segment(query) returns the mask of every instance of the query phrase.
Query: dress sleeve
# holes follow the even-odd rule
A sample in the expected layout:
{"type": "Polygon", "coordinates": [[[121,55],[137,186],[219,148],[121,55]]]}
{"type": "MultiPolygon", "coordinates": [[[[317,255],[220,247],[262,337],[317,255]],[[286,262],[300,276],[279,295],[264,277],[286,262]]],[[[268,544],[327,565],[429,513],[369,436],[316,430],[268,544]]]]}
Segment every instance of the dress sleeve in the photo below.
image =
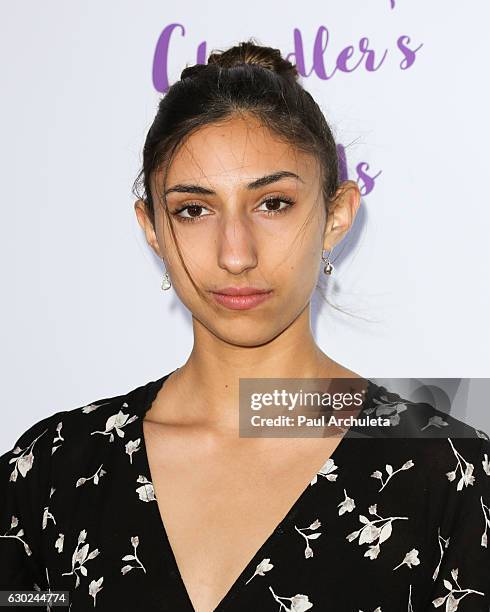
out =
{"type": "Polygon", "coordinates": [[[467,440],[456,439],[452,440],[452,459],[446,475],[452,488],[453,509],[449,512],[453,518],[450,527],[444,526],[440,528],[439,539],[441,553],[440,562],[434,573],[432,596],[428,602],[428,607],[433,610],[439,608],[446,611],[471,612],[490,612],[490,438],[483,432],[486,437],[467,440]]]}
{"type": "Polygon", "coordinates": [[[48,505],[51,456],[52,452],[53,431],[56,426],[56,414],[37,422],[21,435],[12,449],[0,457],[0,590],[20,589],[33,590],[36,584],[43,587],[45,581],[43,574],[45,570],[41,555],[41,535],[44,507],[48,505]]]}

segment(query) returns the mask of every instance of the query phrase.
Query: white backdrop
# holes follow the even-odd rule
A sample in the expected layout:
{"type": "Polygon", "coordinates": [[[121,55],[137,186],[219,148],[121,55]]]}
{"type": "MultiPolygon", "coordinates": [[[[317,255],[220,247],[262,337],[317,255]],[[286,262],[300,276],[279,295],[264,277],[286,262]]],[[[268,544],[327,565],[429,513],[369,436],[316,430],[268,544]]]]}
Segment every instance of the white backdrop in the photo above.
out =
{"type": "MultiPolygon", "coordinates": [[[[488,1],[424,0],[330,0],[320,3],[248,1],[245,5],[218,0],[208,4],[199,2],[46,0],[15,3],[4,0],[0,3],[2,203],[1,244],[1,363],[3,399],[0,453],[10,448],[16,436],[34,422],[59,410],[71,409],[97,399],[126,392],[183,364],[191,348],[190,316],[173,293],[160,291],[161,269],[137,223],[130,189],[139,167],[144,138],[155,113],[166,73],[172,83],[186,65],[195,64],[198,51],[226,48],[250,37],[304,59],[304,85],[321,105],[347,155],[349,178],[358,179],[365,198],[350,236],[333,253],[338,259],[329,297],[342,307],[370,320],[350,318],[314,301],[314,330],[322,350],[348,367],[368,377],[490,377],[489,205],[486,168],[489,158],[487,27],[490,11],[488,1]],[[167,52],[156,44],[173,28],[167,52]]],[[[490,408],[477,406],[480,423],[490,408]]]]}

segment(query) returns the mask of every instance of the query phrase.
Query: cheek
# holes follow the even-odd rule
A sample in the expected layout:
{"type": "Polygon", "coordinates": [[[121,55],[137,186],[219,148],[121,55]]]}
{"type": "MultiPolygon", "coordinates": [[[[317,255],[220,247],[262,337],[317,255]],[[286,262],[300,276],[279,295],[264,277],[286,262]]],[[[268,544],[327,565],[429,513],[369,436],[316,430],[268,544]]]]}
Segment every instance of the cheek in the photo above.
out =
{"type": "Polygon", "coordinates": [[[201,231],[191,231],[195,228],[181,228],[179,221],[173,221],[173,234],[168,220],[162,219],[158,229],[159,242],[164,245],[165,259],[169,266],[174,276],[187,276],[183,267],[183,261],[194,278],[202,274],[202,270],[209,270],[209,262],[212,258],[214,251],[214,246],[207,235],[201,231]]]}
{"type": "Polygon", "coordinates": [[[294,309],[299,305],[305,305],[310,299],[318,281],[318,266],[309,260],[306,260],[303,265],[296,267],[290,267],[289,272],[289,277],[287,283],[287,291],[283,292],[283,297],[285,301],[285,306],[291,305],[294,309]]]}
{"type": "Polygon", "coordinates": [[[292,249],[288,256],[288,272],[293,280],[302,287],[308,289],[312,283],[316,283],[319,273],[321,261],[321,243],[315,244],[315,239],[310,239],[301,245],[298,245],[298,249],[292,249]]]}
{"type": "Polygon", "coordinates": [[[198,240],[194,240],[188,244],[177,236],[179,242],[180,254],[172,241],[172,248],[167,249],[167,268],[170,272],[173,287],[178,297],[189,310],[193,311],[202,307],[203,299],[197,291],[193,283],[204,292],[213,284],[219,271],[216,262],[215,250],[211,244],[204,244],[198,240]]]}

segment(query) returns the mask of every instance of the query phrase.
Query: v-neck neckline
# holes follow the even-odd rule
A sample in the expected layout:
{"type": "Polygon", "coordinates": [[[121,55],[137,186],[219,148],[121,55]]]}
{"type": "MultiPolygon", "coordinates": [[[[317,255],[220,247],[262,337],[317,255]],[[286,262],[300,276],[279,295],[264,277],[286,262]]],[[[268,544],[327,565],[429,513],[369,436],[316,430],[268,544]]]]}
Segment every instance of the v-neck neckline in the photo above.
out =
{"type": "MultiPolygon", "coordinates": [[[[356,430],[354,426],[349,428],[333,451],[326,457],[318,468],[311,476],[299,495],[283,517],[265,540],[259,547],[243,568],[241,572],[215,607],[212,612],[223,612],[228,609],[230,604],[246,585],[246,579],[251,576],[262,559],[265,553],[270,554],[271,550],[275,547],[280,536],[285,533],[286,529],[292,522],[302,505],[303,500],[307,497],[314,488],[310,483],[329,459],[334,465],[346,448],[345,438],[353,439],[351,430],[356,430]]],[[[178,607],[183,612],[196,612],[176,560],[160,510],[155,492],[155,504],[150,503],[150,516],[155,528],[155,541],[163,542],[163,551],[169,567],[170,575],[177,583],[179,606],[183,606],[185,601],[186,608],[178,607]]],[[[141,440],[139,458],[144,470],[143,475],[153,484],[153,478],[150,467],[143,425],[144,416],[150,409],[158,393],[166,381],[178,368],[158,379],[143,385],[143,397],[138,408],[138,436],[141,440]]],[[[380,388],[368,378],[366,395],[361,412],[363,412],[369,404],[375,390],[380,388]]]]}

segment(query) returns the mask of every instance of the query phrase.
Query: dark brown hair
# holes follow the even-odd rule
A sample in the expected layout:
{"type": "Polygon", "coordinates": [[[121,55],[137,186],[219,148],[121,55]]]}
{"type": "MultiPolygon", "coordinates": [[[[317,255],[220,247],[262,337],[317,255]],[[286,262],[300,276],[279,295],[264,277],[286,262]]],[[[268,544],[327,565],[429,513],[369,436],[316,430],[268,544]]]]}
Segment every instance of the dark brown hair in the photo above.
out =
{"type": "MultiPolygon", "coordinates": [[[[133,194],[144,201],[149,218],[155,225],[155,210],[149,182],[155,171],[163,169],[166,177],[172,158],[185,139],[202,126],[225,120],[237,114],[246,113],[256,118],[274,133],[300,150],[315,156],[320,163],[323,198],[327,212],[339,186],[339,161],[335,141],[330,128],[319,106],[298,81],[299,73],[292,63],[282,57],[279,49],[258,45],[252,38],[224,51],[213,50],[206,64],[199,64],[187,67],[181,73],[180,80],[174,83],[160,101],[157,113],[148,132],[144,146],[142,167],[133,185],[133,194]]],[[[165,203],[164,209],[180,259],[196,290],[201,293],[189,274],[176,239],[170,215],[165,203]]]]}

